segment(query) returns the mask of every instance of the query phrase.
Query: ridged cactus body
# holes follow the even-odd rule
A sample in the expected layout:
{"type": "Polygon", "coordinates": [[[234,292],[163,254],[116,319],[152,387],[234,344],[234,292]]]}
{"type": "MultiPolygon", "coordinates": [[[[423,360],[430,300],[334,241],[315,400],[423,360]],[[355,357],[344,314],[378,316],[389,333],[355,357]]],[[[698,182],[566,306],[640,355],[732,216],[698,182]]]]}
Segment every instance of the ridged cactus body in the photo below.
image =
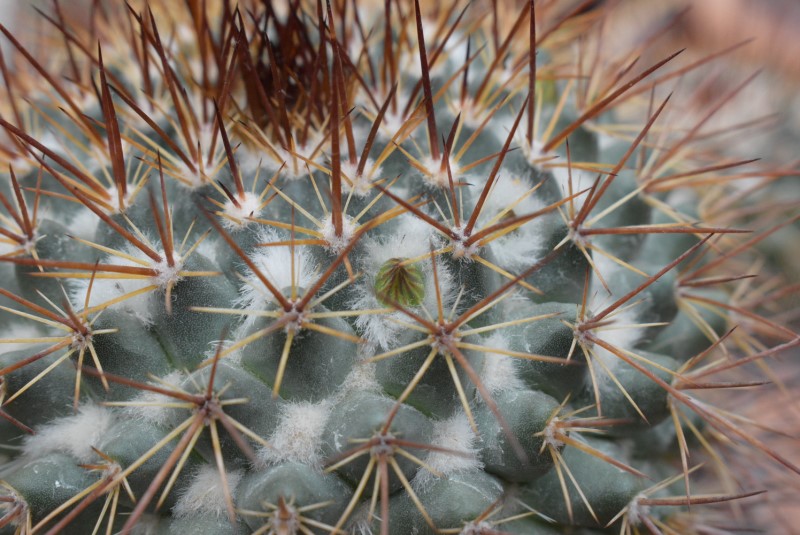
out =
{"type": "Polygon", "coordinates": [[[582,32],[596,32],[605,9],[531,0],[506,19],[502,9],[396,2],[379,6],[348,2],[143,4],[99,7],[88,27],[67,26],[60,10],[49,19],[57,30],[59,58],[41,64],[5,30],[16,55],[4,77],[9,97],[2,116],[8,177],[2,184],[3,279],[2,434],[7,460],[2,473],[2,529],[10,533],[364,533],[488,533],[666,532],[688,505],[738,498],[745,491],[728,487],[693,502],[695,457],[721,439],[768,449],[740,432],[727,414],[688,392],[708,382],[737,310],[725,283],[741,275],[725,256],[741,242],[735,221],[706,217],[707,195],[723,192],[682,180],[707,157],[683,131],[671,132],[663,116],[670,58],[645,66],[603,56],[568,54],[582,32]]]}

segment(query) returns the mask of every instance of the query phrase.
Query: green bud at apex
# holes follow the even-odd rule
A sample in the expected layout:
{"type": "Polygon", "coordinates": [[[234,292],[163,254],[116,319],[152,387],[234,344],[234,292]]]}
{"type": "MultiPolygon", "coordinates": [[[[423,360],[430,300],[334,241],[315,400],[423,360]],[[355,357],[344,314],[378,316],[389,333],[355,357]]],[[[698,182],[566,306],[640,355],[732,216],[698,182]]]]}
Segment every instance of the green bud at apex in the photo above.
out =
{"type": "Polygon", "coordinates": [[[404,263],[403,259],[393,258],[383,264],[376,274],[375,291],[380,301],[388,306],[394,303],[406,307],[415,307],[421,304],[425,295],[425,291],[423,277],[418,266],[410,263],[404,263]]]}
{"type": "MultiPolygon", "coordinates": [[[[680,99],[693,100],[681,78],[701,75],[709,59],[689,61],[659,48],[658,34],[630,48],[611,46],[609,26],[621,16],[609,3],[532,0],[513,2],[318,0],[186,2],[100,0],[82,13],[62,2],[39,14],[36,23],[48,28],[31,44],[3,26],[0,164],[0,534],[446,534],[705,533],[716,521],[710,504],[747,501],[762,488],[735,466],[771,462],[798,471],[725,396],[732,389],[763,387],[773,357],[799,340],[763,292],[781,289],[777,276],[753,283],[753,268],[764,265],[755,246],[778,225],[752,213],[738,178],[756,174],[753,162],[729,155],[719,131],[704,124],[722,105],[679,122],[680,99]]],[[[764,177],[784,172],[758,164],[764,177]]]]}

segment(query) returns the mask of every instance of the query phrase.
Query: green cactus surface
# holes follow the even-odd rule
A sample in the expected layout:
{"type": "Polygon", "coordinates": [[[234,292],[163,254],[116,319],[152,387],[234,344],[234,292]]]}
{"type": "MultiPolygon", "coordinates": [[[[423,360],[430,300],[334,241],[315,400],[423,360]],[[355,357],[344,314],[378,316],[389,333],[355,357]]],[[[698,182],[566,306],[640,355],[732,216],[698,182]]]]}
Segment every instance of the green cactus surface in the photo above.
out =
{"type": "Polygon", "coordinates": [[[604,39],[611,2],[527,0],[515,2],[320,0],[93,1],[83,14],[61,2],[36,16],[43,34],[31,45],[3,26],[0,175],[0,534],[491,534],[712,533],[713,512],[764,491],[752,476],[727,469],[727,458],[758,459],[799,471],[738,417],[729,389],[763,387],[770,358],[798,343],[798,337],[760,298],[781,285],[760,279],[756,245],[783,223],[749,226],[746,179],[773,172],[762,163],[723,155],[724,132],[704,130],[705,121],[737,93],[723,94],[687,127],[671,127],[687,95],[681,77],[708,68],[715,58],[683,64],[679,53],[652,58],[653,38],[632,49],[618,50],[604,39]]]}

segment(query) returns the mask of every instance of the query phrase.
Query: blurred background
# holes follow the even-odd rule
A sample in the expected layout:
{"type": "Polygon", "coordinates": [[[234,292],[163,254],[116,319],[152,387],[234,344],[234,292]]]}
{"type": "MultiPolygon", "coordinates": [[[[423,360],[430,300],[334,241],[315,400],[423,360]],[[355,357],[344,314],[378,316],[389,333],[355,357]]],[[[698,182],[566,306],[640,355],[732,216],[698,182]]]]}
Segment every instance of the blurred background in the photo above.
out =
{"type": "MultiPolygon", "coordinates": [[[[727,137],[730,153],[762,158],[765,168],[799,169],[800,165],[800,0],[597,0],[591,7],[595,9],[614,4],[613,16],[608,19],[603,46],[624,50],[644,42],[657,31],[665,30],[660,38],[648,44],[641,64],[651,64],[682,48],[686,48],[681,61],[687,64],[748,40],[746,44],[680,81],[691,93],[695,105],[710,104],[757,70],[761,72],[734,101],[725,106],[712,121],[721,128],[751,121],[764,121],[758,127],[727,137]]],[[[764,434],[769,445],[794,462],[800,464],[800,370],[797,362],[800,354],[787,352],[771,363],[775,374],[783,380],[783,385],[766,390],[746,389],[742,392],[739,409],[784,434],[764,434]]],[[[743,511],[748,521],[767,526],[768,533],[800,533],[800,483],[795,475],[771,466],[751,469],[751,488],[780,488],[785,492],[772,493],[743,511]]],[[[775,311],[777,320],[798,330],[800,321],[800,225],[793,224],[774,234],[761,246],[769,260],[768,269],[787,279],[792,288],[775,311]]],[[[37,18],[33,8],[52,9],[53,3],[48,0],[0,0],[0,22],[13,30],[27,46],[37,51],[36,36],[50,29],[37,18]]],[[[800,206],[800,179],[796,172],[770,184],[769,195],[789,205],[789,209],[769,216],[777,219],[796,215],[800,206]]],[[[80,21],[92,4],[92,0],[61,0],[60,5],[65,17],[80,21]]],[[[521,3],[525,0],[492,0],[502,4],[521,3]]],[[[698,118],[689,114],[687,124],[698,118]]]]}
{"type": "MultiPolygon", "coordinates": [[[[800,155],[800,0],[620,0],[614,21],[616,29],[607,33],[617,39],[616,46],[625,47],[644,39],[655,30],[671,23],[669,31],[650,48],[651,57],[645,65],[686,46],[686,63],[699,59],[747,40],[751,41],[700,71],[697,82],[711,102],[754,72],[761,71],[756,79],[714,119],[724,126],[768,117],[764,128],[748,131],[746,135],[729,137],[733,150],[746,157],[761,157],[767,166],[778,166],[796,171],[770,185],[769,196],[794,205],[774,223],[797,214],[800,207],[800,177],[797,172],[800,155]],[[716,82],[707,87],[702,81],[715,78],[716,82]],[[673,18],[682,13],[673,24],[673,18]]],[[[744,390],[738,403],[750,417],[763,419],[765,424],[786,435],[764,434],[764,441],[795,463],[800,463],[800,351],[788,351],[771,363],[771,368],[784,382],[783,388],[744,390]]],[[[751,485],[778,489],[744,510],[748,520],[767,527],[769,533],[800,533],[800,485],[795,474],[780,468],[769,467],[754,469],[751,485]]],[[[796,331],[800,326],[800,298],[797,285],[800,281],[800,226],[796,223],[774,234],[763,247],[772,262],[772,269],[782,274],[794,288],[777,317],[796,331]]]]}

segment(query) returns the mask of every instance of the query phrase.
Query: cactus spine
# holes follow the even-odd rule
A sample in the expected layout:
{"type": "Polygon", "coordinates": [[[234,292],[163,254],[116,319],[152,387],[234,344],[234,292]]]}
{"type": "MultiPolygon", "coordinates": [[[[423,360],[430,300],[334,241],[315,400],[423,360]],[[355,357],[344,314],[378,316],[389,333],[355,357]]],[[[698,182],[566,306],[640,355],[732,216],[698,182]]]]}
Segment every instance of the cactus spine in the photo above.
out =
{"type": "Polygon", "coordinates": [[[8,533],[419,534],[700,533],[705,528],[701,505],[747,498],[761,489],[738,486],[721,459],[731,444],[743,444],[797,472],[797,468],[741,426],[735,414],[700,394],[707,389],[754,386],[721,378],[797,344],[794,331],[745,304],[741,258],[775,228],[746,230],[735,178],[759,171],[710,151],[702,116],[688,129],[670,129],[671,88],[683,73],[703,69],[707,60],[681,67],[676,53],[644,66],[634,60],[644,48],[613,55],[600,46],[606,7],[557,0],[481,6],[450,0],[432,7],[413,1],[152,2],[127,5],[97,2],[87,23],[70,22],[58,5],[43,23],[53,29],[50,58],[37,58],[3,27],[12,54],[4,56],[3,156],[8,172],[0,187],[3,276],[0,431],[6,448],[0,493],[1,529],[8,533]],[[697,475],[717,473],[716,487],[697,475]],[[714,466],[697,472],[703,454],[714,466]]]}

